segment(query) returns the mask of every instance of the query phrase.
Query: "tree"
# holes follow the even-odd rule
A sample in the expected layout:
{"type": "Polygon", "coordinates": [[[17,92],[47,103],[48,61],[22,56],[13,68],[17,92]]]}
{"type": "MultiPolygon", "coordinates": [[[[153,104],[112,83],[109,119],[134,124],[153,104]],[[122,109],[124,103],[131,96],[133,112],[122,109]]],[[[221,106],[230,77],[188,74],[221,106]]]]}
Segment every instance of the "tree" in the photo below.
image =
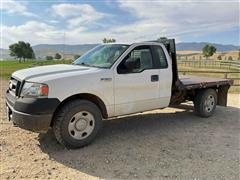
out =
{"type": "Polygon", "coordinates": [[[53,56],[46,56],[46,60],[53,60],[53,56]]]}
{"type": "Polygon", "coordinates": [[[203,54],[203,56],[207,58],[211,56],[216,52],[216,48],[213,46],[208,44],[204,46],[202,50],[203,54]]]}
{"type": "Polygon", "coordinates": [[[33,50],[30,44],[31,43],[25,43],[25,45],[23,41],[24,52],[24,56],[23,57],[25,61],[25,58],[30,59],[35,59],[35,55],[33,50]]]}
{"type": "Polygon", "coordinates": [[[10,53],[10,56],[13,56],[20,59],[21,62],[22,55],[22,51],[18,43],[16,43],[9,46],[10,53]]]}
{"type": "Polygon", "coordinates": [[[62,56],[58,53],[55,54],[55,59],[61,59],[62,56]]]}
{"type": "Polygon", "coordinates": [[[75,56],[74,54],[74,59],[77,59],[82,56],[77,54],[75,56]]]}
{"type": "Polygon", "coordinates": [[[110,39],[105,38],[101,41],[103,41],[103,43],[113,43],[117,41],[113,38],[108,38],[110,39]]]}
{"type": "Polygon", "coordinates": [[[240,60],[240,48],[238,51],[238,60],[240,60]]]}
{"type": "Polygon", "coordinates": [[[24,41],[20,41],[17,43],[11,44],[9,47],[10,52],[10,56],[13,56],[19,59],[19,63],[23,57],[24,63],[26,58],[29,59],[35,59],[35,55],[33,50],[30,44],[31,43],[25,43],[24,41]]]}
{"type": "Polygon", "coordinates": [[[222,60],[222,56],[220,55],[218,55],[217,58],[218,60],[222,60]]]}

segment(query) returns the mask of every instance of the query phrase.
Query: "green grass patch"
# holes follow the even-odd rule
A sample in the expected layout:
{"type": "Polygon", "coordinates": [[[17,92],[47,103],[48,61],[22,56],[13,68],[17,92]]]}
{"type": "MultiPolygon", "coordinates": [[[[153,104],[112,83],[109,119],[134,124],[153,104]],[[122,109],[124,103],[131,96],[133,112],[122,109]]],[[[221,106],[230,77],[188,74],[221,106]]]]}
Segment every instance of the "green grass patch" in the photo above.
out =
{"type": "Polygon", "coordinates": [[[60,60],[42,61],[28,60],[28,61],[20,63],[17,61],[0,61],[0,77],[6,78],[10,78],[11,74],[16,71],[22,69],[28,68],[36,66],[50,65],[57,64],[68,64],[72,63],[72,61],[66,60],[60,60]]]}

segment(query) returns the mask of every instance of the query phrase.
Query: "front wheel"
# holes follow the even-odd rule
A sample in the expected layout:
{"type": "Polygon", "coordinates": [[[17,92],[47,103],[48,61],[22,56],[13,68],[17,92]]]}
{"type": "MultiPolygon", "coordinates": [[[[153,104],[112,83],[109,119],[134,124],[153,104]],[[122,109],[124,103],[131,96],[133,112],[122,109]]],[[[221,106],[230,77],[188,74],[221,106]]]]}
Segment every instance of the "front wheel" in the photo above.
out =
{"type": "Polygon", "coordinates": [[[215,90],[213,89],[206,89],[208,90],[203,90],[198,92],[196,95],[194,102],[194,106],[196,114],[202,117],[207,117],[211,116],[214,112],[216,108],[217,102],[217,95],[215,90]]]}
{"type": "Polygon", "coordinates": [[[57,113],[53,120],[53,129],[56,139],[62,144],[68,148],[79,148],[87,145],[93,141],[101,127],[102,123],[102,116],[100,111],[98,107],[93,103],[89,101],[85,100],[74,100],[69,102],[62,107],[57,113]]]}

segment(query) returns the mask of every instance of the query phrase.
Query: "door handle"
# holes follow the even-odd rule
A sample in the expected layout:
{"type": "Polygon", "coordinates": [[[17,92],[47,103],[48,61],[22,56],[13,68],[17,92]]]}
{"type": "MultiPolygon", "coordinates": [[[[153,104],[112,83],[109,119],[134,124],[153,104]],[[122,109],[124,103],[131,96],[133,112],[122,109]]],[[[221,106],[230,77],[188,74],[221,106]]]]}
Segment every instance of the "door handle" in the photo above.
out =
{"type": "Polygon", "coordinates": [[[159,81],[159,76],[157,75],[151,75],[151,80],[152,82],[159,81]]]}
{"type": "Polygon", "coordinates": [[[112,78],[101,78],[100,81],[104,81],[107,82],[112,81],[112,78]]]}

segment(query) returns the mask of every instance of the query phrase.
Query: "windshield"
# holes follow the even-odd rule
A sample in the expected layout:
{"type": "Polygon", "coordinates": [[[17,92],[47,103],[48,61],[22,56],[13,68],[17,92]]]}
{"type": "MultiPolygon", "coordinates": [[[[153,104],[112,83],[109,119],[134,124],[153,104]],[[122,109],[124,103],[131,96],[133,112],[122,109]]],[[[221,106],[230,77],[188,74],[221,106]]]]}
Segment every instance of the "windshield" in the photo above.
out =
{"type": "Polygon", "coordinates": [[[79,58],[75,60],[73,64],[79,65],[83,65],[96,67],[105,68],[110,68],[112,65],[118,58],[129,46],[130,45],[118,44],[111,44],[109,45],[100,45],[96,47],[89,51],[79,58]]]}

